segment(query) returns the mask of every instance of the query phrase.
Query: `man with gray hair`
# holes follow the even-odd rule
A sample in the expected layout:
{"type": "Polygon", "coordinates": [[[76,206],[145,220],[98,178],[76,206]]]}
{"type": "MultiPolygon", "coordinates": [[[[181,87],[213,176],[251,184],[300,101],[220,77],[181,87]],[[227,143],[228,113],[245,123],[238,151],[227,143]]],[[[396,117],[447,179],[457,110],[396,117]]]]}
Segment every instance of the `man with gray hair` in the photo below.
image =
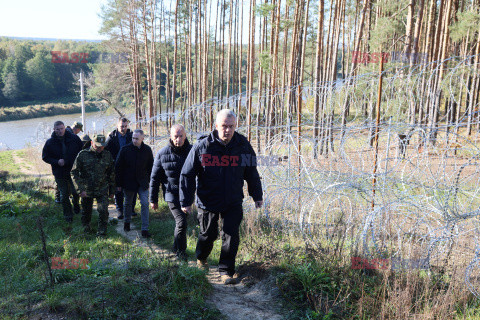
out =
{"type": "Polygon", "coordinates": [[[183,212],[190,213],[196,189],[197,194],[198,218],[200,226],[200,230],[196,249],[197,265],[202,268],[208,268],[207,259],[212,250],[214,242],[218,235],[218,219],[223,221],[221,233],[222,245],[218,269],[224,284],[233,284],[237,282],[235,275],[235,260],[239,244],[239,229],[243,216],[242,204],[244,195],[243,191],[244,179],[248,185],[248,192],[253,199],[257,208],[263,205],[261,181],[256,166],[256,155],[247,138],[235,131],[236,125],[236,116],[231,110],[225,109],[218,112],[215,124],[215,129],[208,135],[201,137],[191,150],[182,169],[180,179],[180,201],[183,212]]]}
{"type": "Polygon", "coordinates": [[[175,220],[175,224],[173,251],[179,260],[187,261],[186,251],[187,245],[187,216],[181,209],[179,198],[179,185],[180,173],[184,164],[188,154],[192,147],[187,138],[185,129],[182,125],[176,124],[171,127],[170,132],[170,139],[168,145],[163,148],[157,153],[153,167],[150,183],[150,202],[153,210],[158,209],[158,197],[160,184],[162,186],[163,196],[175,220]]]}
{"type": "Polygon", "coordinates": [[[147,238],[151,236],[148,230],[149,224],[149,205],[148,201],[150,177],[154,160],[151,148],[143,142],[144,138],[144,132],[138,129],[133,132],[132,138],[132,142],[121,148],[115,163],[115,174],[117,191],[123,191],[125,196],[124,211],[125,218],[124,223],[124,231],[130,231],[130,226],[133,200],[136,193],[138,193],[141,205],[141,223],[142,237],[147,238]]]}

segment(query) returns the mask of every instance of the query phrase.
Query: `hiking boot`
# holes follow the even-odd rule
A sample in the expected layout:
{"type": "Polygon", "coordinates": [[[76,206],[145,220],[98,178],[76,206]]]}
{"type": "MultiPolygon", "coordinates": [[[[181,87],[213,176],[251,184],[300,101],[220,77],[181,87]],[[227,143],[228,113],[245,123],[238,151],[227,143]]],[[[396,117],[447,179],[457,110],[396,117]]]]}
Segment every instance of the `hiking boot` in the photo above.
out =
{"type": "Polygon", "coordinates": [[[84,233],[90,234],[91,232],[92,234],[92,230],[90,226],[91,225],[86,225],[85,227],[84,225],[84,233]]]}
{"type": "Polygon", "coordinates": [[[62,203],[60,197],[56,198],[58,197],[55,198],[55,203],[59,204],[62,203]]]}
{"type": "Polygon", "coordinates": [[[232,284],[236,284],[238,283],[238,279],[237,277],[233,277],[229,275],[221,275],[221,281],[226,285],[232,284]]]}
{"type": "Polygon", "coordinates": [[[125,222],[124,225],[124,231],[127,232],[131,230],[130,227],[130,223],[125,222]]]}
{"type": "Polygon", "coordinates": [[[204,269],[202,270],[208,271],[209,269],[209,267],[208,263],[206,259],[204,260],[197,259],[197,267],[200,269],[204,269]]]}
{"type": "Polygon", "coordinates": [[[134,217],[138,215],[135,211],[132,211],[132,212],[131,216],[134,217]]]}
{"type": "Polygon", "coordinates": [[[117,218],[119,220],[125,219],[124,218],[123,212],[119,212],[117,218]]]}
{"type": "Polygon", "coordinates": [[[148,230],[142,230],[142,237],[145,238],[150,238],[151,236],[151,235],[148,230]]]}

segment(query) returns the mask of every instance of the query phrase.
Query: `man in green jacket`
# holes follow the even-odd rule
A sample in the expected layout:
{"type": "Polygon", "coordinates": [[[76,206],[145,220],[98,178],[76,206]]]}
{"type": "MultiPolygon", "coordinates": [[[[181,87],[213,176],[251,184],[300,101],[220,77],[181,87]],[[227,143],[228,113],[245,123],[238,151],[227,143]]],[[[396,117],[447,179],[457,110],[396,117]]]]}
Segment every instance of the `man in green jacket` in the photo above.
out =
{"type": "Polygon", "coordinates": [[[104,150],[105,140],[105,135],[94,135],[92,140],[90,149],[82,150],[78,155],[74,163],[71,173],[74,183],[79,195],[82,199],[82,222],[85,232],[91,232],[90,224],[92,212],[93,201],[95,197],[97,201],[97,210],[99,214],[98,229],[97,236],[106,236],[108,217],[108,197],[113,197],[115,190],[114,167],[114,161],[109,151],[104,150]]]}

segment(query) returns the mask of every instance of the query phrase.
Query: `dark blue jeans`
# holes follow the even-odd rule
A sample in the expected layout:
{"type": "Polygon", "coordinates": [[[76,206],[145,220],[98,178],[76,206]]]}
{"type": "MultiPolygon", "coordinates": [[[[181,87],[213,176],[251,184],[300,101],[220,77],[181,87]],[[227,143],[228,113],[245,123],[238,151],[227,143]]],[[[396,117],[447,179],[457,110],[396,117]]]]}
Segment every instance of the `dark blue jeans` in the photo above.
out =
{"type": "Polygon", "coordinates": [[[124,223],[131,223],[131,214],[133,210],[132,205],[134,199],[137,193],[140,199],[141,207],[141,231],[148,231],[149,223],[149,203],[148,201],[149,189],[143,189],[140,187],[135,191],[123,190],[125,197],[125,201],[124,206],[125,212],[124,223]]]}
{"type": "MultiPolygon", "coordinates": [[[[124,194],[123,190],[121,191],[116,191],[115,194],[115,200],[116,210],[117,210],[119,214],[124,214],[124,194]]],[[[132,208],[132,212],[133,214],[134,210],[136,203],[137,195],[136,193],[133,200],[132,208]]]]}

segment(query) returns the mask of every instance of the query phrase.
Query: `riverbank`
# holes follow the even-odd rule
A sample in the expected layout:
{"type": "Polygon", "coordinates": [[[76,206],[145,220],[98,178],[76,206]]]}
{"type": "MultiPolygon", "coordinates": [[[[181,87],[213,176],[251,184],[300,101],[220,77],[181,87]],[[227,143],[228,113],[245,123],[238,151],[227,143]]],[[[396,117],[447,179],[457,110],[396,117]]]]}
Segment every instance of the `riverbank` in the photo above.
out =
{"type": "MultiPolygon", "coordinates": [[[[76,103],[62,103],[48,103],[24,106],[16,107],[0,107],[0,122],[29,119],[43,117],[77,113],[81,112],[81,106],[80,102],[76,103]]],[[[99,102],[89,102],[85,102],[86,112],[100,111],[99,102]]]]}

